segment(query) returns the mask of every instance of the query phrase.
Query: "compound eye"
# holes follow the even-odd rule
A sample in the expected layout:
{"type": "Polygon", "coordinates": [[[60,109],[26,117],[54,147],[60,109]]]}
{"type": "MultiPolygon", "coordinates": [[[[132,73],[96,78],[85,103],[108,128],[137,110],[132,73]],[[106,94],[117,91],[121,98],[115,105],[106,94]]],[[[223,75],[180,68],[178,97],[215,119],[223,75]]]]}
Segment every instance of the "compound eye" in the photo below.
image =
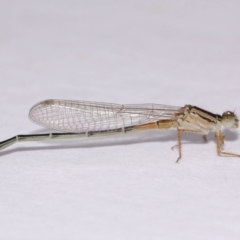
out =
{"type": "Polygon", "coordinates": [[[222,124],[224,127],[229,129],[232,128],[236,128],[237,126],[236,117],[234,113],[230,111],[227,111],[223,113],[222,116],[222,121],[221,119],[222,124]]]}

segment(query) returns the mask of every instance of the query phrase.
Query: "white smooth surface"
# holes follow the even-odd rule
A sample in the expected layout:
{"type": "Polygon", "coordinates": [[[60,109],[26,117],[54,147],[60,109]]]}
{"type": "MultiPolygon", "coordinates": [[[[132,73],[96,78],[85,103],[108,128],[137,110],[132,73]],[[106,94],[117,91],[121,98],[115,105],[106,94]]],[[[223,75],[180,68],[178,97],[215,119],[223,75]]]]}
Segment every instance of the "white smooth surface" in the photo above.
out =
{"type": "MultiPolygon", "coordinates": [[[[175,105],[193,104],[219,114],[226,110],[235,110],[240,116],[240,54],[239,1],[172,1],[106,1],[48,1],[13,0],[0,2],[0,110],[1,140],[20,134],[47,132],[29,121],[27,117],[29,108],[37,102],[49,98],[73,99],[120,103],[159,103],[175,105]]],[[[135,239],[139,240],[152,239],[216,240],[240,239],[240,159],[217,157],[214,137],[211,133],[205,144],[200,136],[184,135],[183,158],[180,164],[174,164],[179,152],[170,149],[176,142],[175,130],[168,132],[153,131],[107,138],[78,140],[74,141],[20,143],[0,152],[0,239],[89,239],[116,240],[135,239]]],[[[240,153],[239,131],[226,133],[226,149],[240,153]]]]}

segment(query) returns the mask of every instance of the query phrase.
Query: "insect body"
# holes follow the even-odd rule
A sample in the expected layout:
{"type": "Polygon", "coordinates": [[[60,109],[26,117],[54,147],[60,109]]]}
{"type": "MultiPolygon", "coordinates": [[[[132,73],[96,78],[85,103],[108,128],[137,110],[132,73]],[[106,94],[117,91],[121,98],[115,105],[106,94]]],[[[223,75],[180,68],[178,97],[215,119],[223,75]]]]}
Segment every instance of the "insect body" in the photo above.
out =
{"type": "Polygon", "coordinates": [[[177,162],[182,158],[182,152],[181,133],[191,133],[203,135],[205,139],[207,134],[211,131],[215,132],[218,155],[233,156],[240,157],[239,154],[224,151],[220,148],[224,142],[224,136],[222,132],[222,126],[228,129],[236,129],[238,126],[238,120],[235,114],[230,111],[224,112],[222,115],[214,114],[198,107],[190,105],[185,105],[184,107],[180,107],[158,104],[148,104],[122,105],[116,104],[84,101],[64,100],[58,100],[53,99],[39,102],[30,109],[29,116],[32,121],[42,126],[60,131],[62,133],[52,133],[29,135],[18,135],[4,141],[0,142],[0,149],[5,148],[17,142],[26,141],[33,141],[49,139],[60,139],[97,136],[118,133],[125,133],[133,131],[152,129],[163,129],[176,128],[177,132],[179,155],[177,162]]]}

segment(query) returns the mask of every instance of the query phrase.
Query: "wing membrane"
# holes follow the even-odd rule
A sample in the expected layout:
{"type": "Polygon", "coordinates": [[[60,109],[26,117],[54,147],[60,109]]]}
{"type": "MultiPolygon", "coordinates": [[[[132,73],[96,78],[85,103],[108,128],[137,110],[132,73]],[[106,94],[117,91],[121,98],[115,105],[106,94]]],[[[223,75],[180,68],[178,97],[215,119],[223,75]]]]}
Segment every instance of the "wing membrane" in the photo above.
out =
{"type": "Polygon", "coordinates": [[[78,133],[88,131],[100,131],[139,125],[146,123],[153,122],[162,119],[171,119],[175,117],[175,114],[179,112],[180,107],[176,107],[158,104],[148,104],[122,105],[109,103],[105,103],[85,101],[63,100],[56,100],[45,100],[33,106],[30,111],[29,114],[30,119],[42,126],[65,132],[71,132],[78,133]]]}

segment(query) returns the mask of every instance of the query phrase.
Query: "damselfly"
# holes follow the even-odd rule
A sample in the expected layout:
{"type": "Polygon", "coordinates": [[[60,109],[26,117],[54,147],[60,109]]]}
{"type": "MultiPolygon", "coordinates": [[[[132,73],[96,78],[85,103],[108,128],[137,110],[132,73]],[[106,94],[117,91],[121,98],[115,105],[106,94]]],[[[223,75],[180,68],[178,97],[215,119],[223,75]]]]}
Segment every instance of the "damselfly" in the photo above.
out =
{"type": "Polygon", "coordinates": [[[165,129],[176,128],[179,154],[177,161],[181,160],[182,154],[182,150],[181,133],[191,133],[203,135],[205,139],[207,134],[211,131],[215,132],[217,152],[220,155],[240,157],[240,154],[223,151],[221,147],[224,143],[224,136],[222,132],[222,126],[228,129],[236,129],[238,126],[238,120],[234,112],[227,111],[220,115],[212,113],[195,106],[187,105],[180,107],[158,104],[131,104],[123,105],[107,103],[85,101],[63,100],[56,100],[52,99],[43,101],[35,105],[30,109],[29,116],[32,121],[45,127],[61,131],[61,133],[31,134],[32,135],[18,135],[4,141],[0,142],[0,149],[3,149],[17,142],[28,141],[34,141],[50,139],[60,139],[97,136],[118,133],[125,133],[142,130],[153,129],[165,129]]]}

